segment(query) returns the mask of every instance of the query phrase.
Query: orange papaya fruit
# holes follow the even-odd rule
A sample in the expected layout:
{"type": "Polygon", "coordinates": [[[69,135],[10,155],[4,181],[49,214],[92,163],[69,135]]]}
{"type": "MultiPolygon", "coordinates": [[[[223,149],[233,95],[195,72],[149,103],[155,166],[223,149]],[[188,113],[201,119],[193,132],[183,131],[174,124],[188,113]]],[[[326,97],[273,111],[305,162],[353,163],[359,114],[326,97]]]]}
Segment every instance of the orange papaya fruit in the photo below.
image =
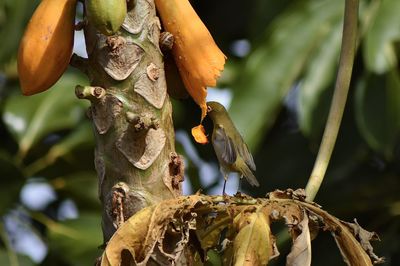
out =
{"type": "Polygon", "coordinates": [[[202,110],[201,121],[206,116],[207,112],[206,98],[207,94],[207,87],[213,87],[217,85],[217,80],[224,68],[226,57],[218,47],[210,33],[191,5],[189,0],[155,0],[155,4],[162,21],[164,28],[174,36],[174,42],[172,48],[172,53],[183,82],[187,91],[202,110]]]}
{"type": "Polygon", "coordinates": [[[42,0],[36,9],[29,22],[20,43],[17,62],[19,78],[23,95],[32,95],[49,89],[61,76],[65,71],[69,63],[73,49],[75,16],[77,0],[42,0]]]}

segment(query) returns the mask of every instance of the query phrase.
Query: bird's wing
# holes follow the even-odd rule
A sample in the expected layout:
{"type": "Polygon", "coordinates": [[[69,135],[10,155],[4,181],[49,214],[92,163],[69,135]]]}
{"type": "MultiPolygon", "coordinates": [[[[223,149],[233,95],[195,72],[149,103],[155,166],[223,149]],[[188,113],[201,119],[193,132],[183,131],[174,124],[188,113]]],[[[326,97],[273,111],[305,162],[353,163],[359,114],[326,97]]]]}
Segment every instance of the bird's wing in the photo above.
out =
{"type": "Polygon", "coordinates": [[[245,163],[246,162],[240,161],[242,162],[237,165],[238,169],[239,168],[241,175],[245,177],[248,182],[253,186],[259,186],[259,183],[253,173],[245,163]]]}
{"type": "Polygon", "coordinates": [[[243,143],[239,149],[239,153],[240,155],[251,170],[256,171],[256,165],[255,165],[253,157],[248,148],[248,147],[244,141],[241,142],[243,143]]]}
{"type": "Polygon", "coordinates": [[[213,140],[214,145],[216,149],[219,149],[221,155],[221,159],[228,164],[232,164],[236,162],[237,156],[233,140],[227,135],[223,127],[217,127],[215,130],[213,140]]]}

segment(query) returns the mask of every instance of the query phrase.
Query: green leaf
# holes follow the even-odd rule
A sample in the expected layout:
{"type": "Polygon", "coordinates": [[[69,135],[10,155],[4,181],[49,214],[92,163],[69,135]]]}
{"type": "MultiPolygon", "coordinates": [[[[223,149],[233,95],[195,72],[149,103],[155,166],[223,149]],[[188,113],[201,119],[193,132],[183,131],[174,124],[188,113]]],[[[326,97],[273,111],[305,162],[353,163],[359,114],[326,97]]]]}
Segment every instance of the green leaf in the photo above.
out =
{"type": "Polygon", "coordinates": [[[50,133],[63,129],[75,128],[82,119],[84,115],[84,106],[88,104],[75,98],[74,88],[77,83],[84,84],[86,81],[80,76],[69,74],[64,74],[62,78],[48,91],[32,96],[28,97],[20,95],[13,95],[7,101],[4,109],[3,118],[4,122],[19,144],[19,155],[23,158],[33,145],[34,145],[41,139],[50,133]]]}
{"type": "Polygon", "coordinates": [[[29,257],[21,255],[18,255],[14,254],[15,257],[11,258],[11,261],[10,259],[11,254],[9,254],[6,250],[2,249],[0,249],[0,261],[2,266],[32,266],[36,265],[29,257]]]}
{"type": "Polygon", "coordinates": [[[90,124],[88,120],[84,120],[86,121],[81,122],[79,126],[72,132],[55,145],[49,150],[49,153],[52,158],[56,158],[64,156],[77,148],[81,147],[83,145],[89,145],[94,146],[94,139],[91,122],[90,124]]]}
{"type": "Polygon", "coordinates": [[[395,143],[398,139],[400,130],[400,78],[396,72],[391,72],[383,76],[371,75],[361,80],[357,88],[356,94],[355,105],[356,119],[358,127],[365,140],[372,149],[383,154],[388,159],[392,158],[395,143]]]}
{"type": "Polygon", "coordinates": [[[29,257],[19,254],[16,253],[11,246],[10,240],[4,228],[4,224],[0,221],[0,238],[5,249],[1,248],[0,249],[0,261],[2,266],[33,266],[34,264],[29,257]]]}
{"type": "Polygon", "coordinates": [[[335,25],[331,27],[327,27],[328,33],[324,41],[316,51],[308,66],[307,67],[305,75],[299,86],[298,109],[298,120],[300,128],[303,134],[309,137],[319,135],[326,120],[326,118],[329,108],[329,104],[327,95],[331,90],[332,81],[334,77],[339,58],[340,47],[342,31],[342,20],[337,20],[335,25]]]}
{"type": "Polygon", "coordinates": [[[1,171],[0,186],[0,215],[4,214],[8,209],[12,207],[13,204],[18,200],[20,191],[25,181],[24,177],[20,170],[13,162],[11,158],[7,154],[0,151],[0,167],[1,171]]]}
{"type": "Polygon", "coordinates": [[[396,66],[398,61],[396,54],[394,42],[400,40],[400,18],[399,14],[400,6],[400,1],[396,0],[386,0],[384,1],[380,1],[380,5],[371,24],[370,28],[367,32],[363,48],[363,53],[366,63],[367,68],[371,71],[376,73],[381,74],[396,66]]]}
{"type": "Polygon", "coordinates": [[[0,36],[3,36],[1,44],[0,55],[0,67],[6,62],[13,56],[15,56],[18,47],[18,43],[23,34],[25,25],[32,13],[34,8],[40,1],[22,0],[16,0],[14,1],[5,1],[0,8],[4,9],[4,14],[1,14],[3,10],[0,10],[0,36]]]}
{"type": "Polygon", "coordinates": [[[59,177],[51,181],[51,183],[61,197],[65,196],[72,199],[77,202],[80,207],[85,207],[88,209],[92,209],[100,207],[100,202],[98,196],[98,182],[97,177],[94,171],[92,172],[80,172],[69,175],[59,177]]]}
{"type": "Polygon", "coordinates": [[[51,222],[46,224],[49,230],[49,248],[57,253],[72,265],[79,266],[93,265],[95,260],[101,253],[97,247],[102,244],[102,239],[100,222],[101,216],[96,213],[85,213],[80,215],[78,219],[70,220],[60,223],[51,222]]]}
{"type": "Polygon", "coordinates": [[[92,130],[91,125],[88,121],[83,121],[78,127],[69,134],[60,140],[59,142],[52,146],[45,156],[40,157],[37,161],[26,167],[25,171],[27,175],[31,175],[35,174],[51,165],[55,163],[58,158],[63,157],[73,157],[68,155],[73,151],[84,146],[94,146],[94,138],[92,130]]]}
{"type": "Polygon", "coordinates": [[[235,89],[233,102],[230,111],[233,119],[251,147],[256,147],[268,129],[272,126],[276,118],[284,97],[302,72],[311,52],[320,46],[333,23],[343,16],[343,1],[315,0],[297,2],[276,20],[267,31],[268,38],[255,49],[249,56],[239,81],[233,85],[235,89]]]}

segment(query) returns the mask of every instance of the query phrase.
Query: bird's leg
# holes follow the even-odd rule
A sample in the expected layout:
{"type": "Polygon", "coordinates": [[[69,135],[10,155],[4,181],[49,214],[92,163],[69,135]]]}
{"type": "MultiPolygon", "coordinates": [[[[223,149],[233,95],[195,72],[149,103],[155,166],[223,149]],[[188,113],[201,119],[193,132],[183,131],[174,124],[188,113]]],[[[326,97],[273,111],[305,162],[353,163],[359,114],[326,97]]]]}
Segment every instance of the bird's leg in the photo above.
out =
{"type": "Polygon", "coordinates": [[[228,174],[224,174],[224,180],[223,191],[223,195],[224,197],[228,195],[225,193],[225,191],[226,185],[228,176],[226,175],[228,174]]]}
{"type": "Polygon", "coordinates": [[[238,187],[237,192],[241,192],[241,189],[243,176],[239,176],[238,187]]]}

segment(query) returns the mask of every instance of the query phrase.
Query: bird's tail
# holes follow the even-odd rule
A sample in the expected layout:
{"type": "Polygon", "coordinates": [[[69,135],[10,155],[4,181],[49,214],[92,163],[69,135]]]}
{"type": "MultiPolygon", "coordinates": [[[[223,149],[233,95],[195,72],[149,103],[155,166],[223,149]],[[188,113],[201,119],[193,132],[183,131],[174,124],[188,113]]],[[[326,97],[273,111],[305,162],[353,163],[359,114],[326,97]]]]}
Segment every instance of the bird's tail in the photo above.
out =
{"type": "Polygon", "coordinates": [[[257,179],[254,175],[253,173],[245,163],[244,163],[239,166],[239,167],[241,171],[241,174],[246,177],[246,178],[250,185],[259,187],[259,183],[257,179]]]}

